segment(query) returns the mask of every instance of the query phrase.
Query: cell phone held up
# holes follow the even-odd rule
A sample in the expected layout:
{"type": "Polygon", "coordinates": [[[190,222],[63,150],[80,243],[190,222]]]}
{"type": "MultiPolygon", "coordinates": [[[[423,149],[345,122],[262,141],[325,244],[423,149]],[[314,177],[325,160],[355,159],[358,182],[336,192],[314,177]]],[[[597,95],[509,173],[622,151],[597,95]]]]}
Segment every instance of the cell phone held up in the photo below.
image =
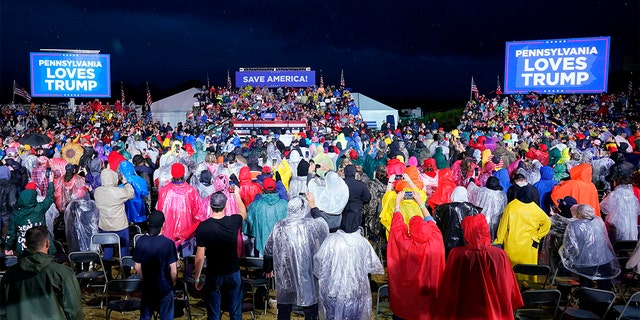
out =
{"type": "Polygon", "coordinates": [[[404,200],[412,200],[413,198],[413,192],[411,191],[406,191],[404,194],[404,200]]]}
{"type": "Polygon", "coordinates": [[[228,191],[229,189],[229,193],[234,193],[235,191],[235,187],[234,185],[230,185],[228,191]]]}

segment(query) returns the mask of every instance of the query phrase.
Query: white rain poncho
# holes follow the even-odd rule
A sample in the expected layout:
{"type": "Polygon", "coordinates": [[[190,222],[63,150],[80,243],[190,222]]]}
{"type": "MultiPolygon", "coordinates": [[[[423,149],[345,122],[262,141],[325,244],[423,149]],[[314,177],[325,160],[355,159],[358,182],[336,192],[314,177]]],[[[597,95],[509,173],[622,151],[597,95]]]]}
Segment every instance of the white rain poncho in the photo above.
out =
{"type": "Polygon", "coordinates": [[[82,251],[97,251],[98,249],[97,245],[91,246],[91,235],[98,233],[99,211],[94,200],[73,200],[67,207],[64,214],[65,224],[65,229],[68,245],[69,252],[82,251]]]}
{"type": "Polygon", "coordinates": [[[295,304],[301,306],[310,306],[318,303],[318,284],[313,272],[313,258],[320,248],[322,243],[329,233],[328,224],[321,218],[315,219],[311,217],[308,203],[301,197],[295,197],[289,201],[287,217],[276,223],[271,234],[267,240],[264,252],[265,256],[273,256],[277,303],[286,304],[295,304]]]}
{"type": "Polygon", "coordinates": [[[482,212],[486,218],[489,227],[492,241],[496,238],[497,231],[504,209],[507,204],[507,196],[505,192],[500,190],[493,190],[486,187],[477,188],[473,182],[470,186],[470,202],[476,206],[482,208],[482,212]],[[475,188],[475,192],[471,192],[471,188],[475,188]]]}
{"type": "Polygon", "coordinates": [[[313,178],[308,184],[308,189],[313,195],[318,208],[319,209],[330,215],[337,215],[341,214],[349,199],[349,191],[348,187],[342,178],[335,171],[328,171],[323,179],[318,177],[313,178]]]}
{"type": "Polygon", "coordinates": [[[340,230],[327,236],[319,251],[314,258],[314,273],[318,279],[320,288],[320,303],[319,310],[322,318],[331,319],[371,319],[372,301],[371,290],[367,274],[384,274],[384,268],[371,245],[359,232],[347,233],[340,230]]]}
{"type": "MultiPolygon", "coordinates": [[[[54,233],[54,221],[58,216],[59,218],[59,212],[54,202],[52,204],[46,212],[45,215],[47,228],[52,236],[54,233]]],[[[37,196],[37,202],[41,202],[47,197],[43,196],[37,196]]]]}
{"type": "Polygon", "coordinates": [[[600,206],[601,211],[607,214],[605,218],[611,241],[628,240],[638,240],[638,230],[637,226],[638,216],[640,212],[640,204],[634,194],[632,189],[632,185],[628,184],[624,184],[618,186],[601,201],[600,206]]]}
{"type": "Polygon", "coordinates": [[[299,195],[308,192],[307,180],[307,176],[300,177],[296,175],[293,175],[289,183],[289,189],[288,194],[290,199],[299,195]]]}
{"type": "Polygon", "coordinates": [[[569,223],[565,232],[564,237],[563,244],[559,251],[562,263],[567,270],[592,280],[611,279],[617,276],[621,272],[619,264],[607,235],[604,224],[601,218],[595,216],[590,219],[578,219],[569,223]]]}

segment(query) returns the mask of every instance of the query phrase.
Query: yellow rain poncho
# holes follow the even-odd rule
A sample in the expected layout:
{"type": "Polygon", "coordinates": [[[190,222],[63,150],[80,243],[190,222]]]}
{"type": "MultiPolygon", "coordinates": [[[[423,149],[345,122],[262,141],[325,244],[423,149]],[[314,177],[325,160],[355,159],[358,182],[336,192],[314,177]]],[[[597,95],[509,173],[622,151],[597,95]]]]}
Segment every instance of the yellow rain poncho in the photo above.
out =
{"type": "MultiPolygon", "coordinates": [[[[395,208],[397,193],[393,190],[392,190],[385,193],[382,199],[382,210],[380,214],[380,221],[386,230],[386,237],[388,238],[395,208]]],[[[404,222],[408,225],[411,218],[417,215],[424,219],[424,217],[417,203],[413,200],[402,200],[400,206],[400,212],[404,218],[404,222]]],[[[426,192],[422,190],[413,189],[413,192],[419,192],[423,199],[427,199],[426,192]]]]}
{"type": "Polygon", "coordinates": [[[549,231],[552,223],[546,214],[533,200],[533,186],[527,185],[519,190],[516,198],[506,206],[497,231],[497,236],[495,243],[504,245],[504,249],[508,255],[512,265],[521,264],[538,264],[538,251],[537,247],[541,240],[549,231]]]}

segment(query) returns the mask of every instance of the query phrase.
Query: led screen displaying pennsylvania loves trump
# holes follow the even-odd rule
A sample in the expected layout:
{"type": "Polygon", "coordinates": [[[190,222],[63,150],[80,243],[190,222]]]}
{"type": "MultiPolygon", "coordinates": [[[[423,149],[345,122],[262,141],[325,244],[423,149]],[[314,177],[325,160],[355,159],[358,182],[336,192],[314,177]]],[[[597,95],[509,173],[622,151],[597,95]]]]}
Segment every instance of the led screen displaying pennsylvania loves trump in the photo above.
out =
{"type": "Polygon", "coordinates": [[[110,56],[105,54],[48,53],[38,53],[30,52],[31,74],[31,88],[32,96],[37,97],[88,97],[95,98],[111,96],[110,61],[110,56]]]}
{"type": "Polygon", "coordinates": [[[510,42],[506,42],[505,71],[505,94],[534,92],[543,93],[601,93],[607,91],[610,37],[598,37],[596,38],[582,38],[547,40],[510,42]]]}

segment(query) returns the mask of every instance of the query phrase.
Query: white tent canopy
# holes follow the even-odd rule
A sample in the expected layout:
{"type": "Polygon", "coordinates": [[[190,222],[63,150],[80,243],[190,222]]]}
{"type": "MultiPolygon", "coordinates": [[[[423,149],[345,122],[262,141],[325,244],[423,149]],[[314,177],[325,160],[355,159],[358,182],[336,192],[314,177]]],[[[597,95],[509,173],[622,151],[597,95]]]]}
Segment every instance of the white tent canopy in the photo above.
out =
{"type": "Polygon", "coordinates": [[[191,112],[194,104],[197,100],[194,95],[202,91],[195,88],[191,88],[158,101],[152,103],[151,106],[152,117],[154,121],[159,121],[162,123],[170,122],[173,126],[179,122],[185,122],[187,113],[191,112]]]}
{"type": "Polygon", "coordinates": [[[395,123],[392,125],[396,126],[398,119],[398,111],[395,109],[360,93],[351,93],[351,96],[356,104],[359,108],[364,121],[368,124],[369,127],[375,127],[379,130],[384,120],[385,122],[388,115],[393,115],[395,123]]]}

